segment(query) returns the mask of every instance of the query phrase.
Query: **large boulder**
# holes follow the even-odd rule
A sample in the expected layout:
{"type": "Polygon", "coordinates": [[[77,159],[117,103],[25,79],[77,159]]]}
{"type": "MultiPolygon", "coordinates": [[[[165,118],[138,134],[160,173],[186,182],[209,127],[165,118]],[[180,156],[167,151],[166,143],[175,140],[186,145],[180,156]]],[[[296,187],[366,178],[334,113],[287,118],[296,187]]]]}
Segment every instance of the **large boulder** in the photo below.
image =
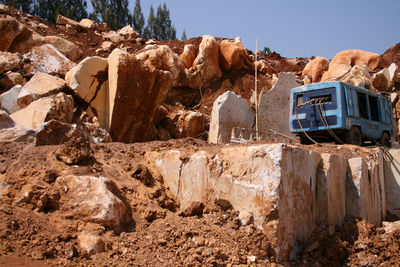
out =
{"type": "Polygon", "coordinates": [[[7,52],[1,52],[0,50],[0,74],[4,72],[9,71],[16,69],[18,69],[22,67],[22,57],[18,54],[11,53],[7,52]]]}
{"type": "Polygon", "coordinates": [[[76,21],[61,15],[58,15],[56,22],[57,25],[66,25],[68,24],[77,26],[80,24],[76,21]]]}
{"type": "Polygon", "coordinates": [[[98,23],[92,20],[86,18],[84,19],[83,19],[79,22],[80,26],[85,27],[83,28],[88,28],[93,29],[97,27],[98,27],[98,23]]]}
{"type": "Polygon", "coordinates": [[[33,137],[35,132],[20,125],[16,124],[6,111],[0,110],[0,143],[5,142],[17,142],[21,141],[21,142],[33,140],[33,137]]]}
{"type": "Polygon", "coordinates": [[[109,109],[108,118],[109,119],[105,126],[115,141],[132,142],[150,140],[156,136],[156,131],[153,120],[154,114],[156,110],[165,100],[168,92],[171,88],[173,79],[170,71],[156,69],[153,65],[148,65],[140,59],[130,54],[119,49],[115,49],[110,55],[108,59],[109,69],[108,67],[109,89],[108,98],[106,103],[109,109]]]}
{"type": "Polygon", "coordinates": [[[380,56],[377,54],[370,52],[354,49],[352,50],[344,50],[336,54],[330,63],[328,71],[323,74],[321,81],[323,82],[325,81],[338,80],[346,74],[351,70],[353,66],[358,65],[363,65],[367,67],[369,71],[373,71],[377,68],[379,64],[380,56]]]}
{"type": "Polygon", "coordinates": [[[396,63],[392,63],[388,68],[385,68],[380,71],[372,76],[372,83],[375,88],[381,91],[391,91],[395,83],[396,77],[396,75],[398,71],[398,67],[396,63]]]}
{"type": "Polygon", "coordinates": [[[78,96],[88,103],[93,110],[92,110],[99,120],[102,126],[106,126],[109,120],[109,111],[107,108],[108,80],[107,78],[108,74],[108,64],[107,59],[96,57],[88,57],[82,61],[68,72],[65,79],[67,84],[76,94],[78,96]]]}
{"type": "Polygon", "coordinates": [[[45,45],[33,47],[31,51],[27,54],[23,56],[32,62],[27,66],[28,73],[44,72],[53,75],[59,74],[63,78],[69,70],[76,65],[76,64],[71,61],[65,56],[57,50],[54,46],[49,44],[45,44],[45,45]]]}
{"type": "Polygon", "coordinates": [[[221,55],[220,59],[220,63],[224,70],[237,70],[241,69],[246,66],[249,67],[253,67],[253,65],[250,61],[248,57],[249,56],[247,50],[243,46],[243,45],[239,36],[233,40],[224,40],[220,42],[219,46],[221,55]]]}
{"type": "Polygon", "coordinates": [[[208,123],[205,115],[199,112],[195,111],[186,110],[184,111],[179,111],[178,118],[176,123],[176,127],[179,134],[179,137],[183,138],[186,137],[198,137],[203,133],[204,133],[208,123]]]}
{"type": "Polygon", "coordinates": [[[195,46],[191,44],[188,44],[184,46],[184,49],[181,55],[180,54],[180,58],[185,66],[188,69],[192,67],[193,63],[196,58],[198,51],[195,46]]]}
{"type": "Polygon", "coordinates": [[[139,37],[139,33],[138,33],[133,29],[131,25],[128,25],[122,28],[117,31],[118,34],[124,37],[124,39],[128,41],[132,41],[139,37]]]}
{"type": "Polygon", "coordinates": [[[28,52],[32,47],[46,43],[45,38],[38,34],[30,30],[24,25],[9,15],[5,15],[0,17],[0,51],[4,51],[24,53],[28,52]]]}
{"type": "MultiPolygon", "coordinates": [[[[385,186],[393,181],[390,176],[391,170],[387,166],[388,162],[383,163],[382,152],[377,158],[379,162],[368,162],[364,159],[360,157],[352,158],[348,160],[348,173],[346,179],[346,214],[355,217],[360,217],[371,223],[377,224],[379,225],[384,218],[386,210],[385,205],[385,198],[387,204],[387,197],[383,197],[386,195],[391,196],[391,194],[385,194],[385,186]],[[385,176],[385,182],[381,182],[385,176]],[[385,212],[382,211],[384,207],[385,212]]],[[[391,193],[389,188],[386,186],[386,192],[391,193]]],[[[392,206],[387,209],[391,212],[393,211],[392,206]]]]}
{"type": "Polygon", "coordinates": [[[240,96],[231,91],[227,91],[216,99],[213,105],[211,116],[211,120],[210,125],[208,142],[216,144],[225,144],[230,142],[232,128],[237,127],[244,128],[250,130],[252,129],[254,122],[255,115],[254,112],[249,105],[247,101],[240,96]]]}
{"type": "Polygon", "coordinates": [[[258,107],[258,129],[260,132],[259,136],[263,139],[268,139],[268,135],[270,129],[289,136],[295,137],[290,131],[288,120],[290,112],[290,90],[301,85],[294,74],[281,72],[279,73],[277,81],[271,90],[262,89],[261,93],[259,94],[258,107]]]}
{"type": "Polygon", "coordinates": [[[41,72],[37,72],[31,79],[31,80],[24,85],[21,89],[17,101],[18,105],[21,109],[25,107],[35,100],[47,96],[56,94],[62,91],[65,87],[65,83],[63,79],[41,72]]]}
{"type": "Polygon", "coordinates": [[[60,206],[64,216],[96,223],[119,230],[123,229],[125,223],[129,220],[128,209],[120,198],[117,197],[118,189],[116,185],[109,179],[103,176],[98,177],[92,176],[79,176],[70,175],[66,176],[57,177],[55,187],[58,188],[61,196],[60,202],[60,206]]]}
{"type": "Polygon", "coordinates": [[[173,86],[179,85],[181,78],[181,74],[184,74],[184,65],[178,55],[173,52],[168,46],[164,45],[148,45],[145,50],[137,54],[136,58],[143,61],[147,66],[152,67],[156,69],[164,71],[168,71],[171,75],[173,80],[173,86]]]}
{"type": "Polygon", "coordinates": [[[56,119],[64,122],[71,123],[74,109],[74,105],[72,96],[66,95],[64,93],[60,93],[54,96],[44,97],[39,99],[33,102],[26,107],[11,114],[11,118],[17,123],[23,126],[28,127],[36,131],[43,123],[52,119],[56,119]]]}
{"type": "Polygon", "coordinates": [[[385,173],[384,178],[385,176],[384,184],[385,182],[386,200],[386,207],[389,212],[394,215],[400,218],[400,171],[399,173],[400,167],[400,149],[392,149],[387,153],[390,153],[390,157],[384,157],[385,161],[384,162],[385,170],[384,168],[385,173]]]}
{"type": "Polygon", "coordinates": [[[65,123],[57,120],[50,120],[50,121],[43,123],[36,132],[36,146],[49,145],[58,145],[66,143],[72,139],[80,136],[87,141],[93,143],[98,143],[112,141],[109,135],[103,128],[92,123],[85,122],[78,125],[74,124],[65,123]]]}
{"type": "Polygon", "coordinates": [[[302,72],[302,76],[304,79],[307,75],[308,76],[312,83],[319,83],[324,73],[328,70],[329,66],[329,60],[323,57],[318,56],[309,62],[305,67],[302,72]]]}
{"type": "Polygon", "coordinates": [[[365,88],[370,89],[372,88],[372,81],[368,69],[365,65],[354,65],[348,72],[338,79],[343,82],[365,88]]]}
{"type": "Polygon", "coordinates": [[[7,90],[17,85],[24,85],[26,82],[25,78],[18,72],[7,72],[2,74],[0,78],[0,90],[7,90]]]}
{"type": "Polygon", "coordinates": [[[112,30],[111,30],[107,32],[102,32],[102,37],[103,37],[105,41],[110,41],[115,44],[117,44],[124,41],[124,37],[116,32],[112,30]]]}
{"type": "Polygon", "coordinates": [[[47,41],[47,42],[51,44],[69,59],[72,61],[75,61],[82,57],[83,54],[81,50],[73,43],[61,37],[57,36],[47,36],[45,37],[47,41]]]}
{"type": "Polygon", "coordinates": [[[20,109],[20,108],[17,101],[18,100],[18,96],[21,90],[22,86],[20,85],[16,85],[6,92],[1,95],[0,96],[0,107],[4,110],[8,112],[10,114],[20,109]]]}
{"type": "Polygon", "coordinates": [[[199,47],[199,52],[195,60],[194,60],[189,79],[189,86],[194,89],[197,89],[221,77],[222,73],[219,64],[219,47],[217,42],[214,37],[209,35],[202,36],[202,41],[199,47]]]}
{"type": "Polygon", "coordinates": [[[3,17],[0,17],[0,51],[8,51],[9,48],[13,42],[15,38],[25,30],[27,28],[12,17],[7,15],[3,17]]]}

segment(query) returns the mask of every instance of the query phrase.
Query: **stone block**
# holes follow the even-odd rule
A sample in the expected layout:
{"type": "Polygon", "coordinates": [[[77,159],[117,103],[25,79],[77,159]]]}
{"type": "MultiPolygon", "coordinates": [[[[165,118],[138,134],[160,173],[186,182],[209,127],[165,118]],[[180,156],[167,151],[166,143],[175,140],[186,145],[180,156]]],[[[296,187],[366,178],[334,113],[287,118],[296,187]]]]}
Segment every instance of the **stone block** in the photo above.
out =
{"type": "Polygon", "coordinates": [[[101,224],[102,226],[111,227],[119,231],[122,229],[128,218],[128,210],[124,203],[113,193],[118,191],[118,189],[114,183],[106,177],[102,176],[98,177],[92,176],[78,176],[70,175],[58,177],[54,186],[59,189],[61,197],[60,204],[62,212],[65,216],[101,224]]]}
{"type": "Polygon", "coordinates": [[[247,101],[240,96],[231,91],[227,91],[216,99],[213,105],[211,116],[211,118],[208,143],[218,144],[225,144],[230,142],[232,127],[239,127],[248,129],[252,129],[254,122],[255,115],[254,112],[249,105],[247,101]]]}
{"type": "Polygon", "coordinates": [[[10,114],[15,112],[20,109],[20,108],[17,101],[18,100],[18,96],[21,90],[22,86],[21,85],[17,85],[15,86],[6,92],[0,95],[0,104],[1,108],[8,112],[10,114]]]}
{"type": "Polygon", "coordinates": [[[17,102],[19,107],[23,108],[27,106],[34,101],[40,98],[56,94],[62,91],[65,87],[65,83],[63,79],[41,72],[37,72],[31,79],[31,80],[22,87],[18,96],[17,102]]]}
{"type": "Polygon", "coordinates": [[[27,68],[28,73],[44,72],[53,75],[59,75],[62,77],[73,67],[76,65],[53,46],[54,45],[49,44],[45,44],[45,45],[33,47],[29,53],[23,56],[31,61],[27,68]]]}
{"type": "Polygon", "coordinates": [[[386,207],[389,212],[395,215],[400,218],[400,149],[392,149],[389,151],[389,155],[385,154],[384,157],[385,178],[386,200],[386,207]]]}
{"type": "Polygon", "coordinates": [[[268,129],[274,130],[278,132],[295,138],[296,136],[290,132],[288,120],[290,112],[290,90],[300,85],[297,81],[296,76],[291,73],[283,73],[279,73],[277,81],[270,91],[263,88],[259,96],[258,107],[258,129],[260,132],[261,139],[268,137],[268,129]]]}
{"type": "Polygon", "coordinates": [[[73,99],[72,96],[68,96],[63,93],[60,93],[54,96],[44,97],[39,99],[33,102],[26,107],[15,112],[10,116],[16,123],[34,130],[37,130],[43,123],[52,119],[56,119],[64,122],[71,123],[74,109],[73,99]]]}
{"type": "Polygon", "coordinates": [[[107,104],[108,85],[108,81],[107,77],[108,73],[108,66],[107,59],[96,57],[88,57],[80,62],[77,66],[71,69],[66,76],[66,84],[75,92],[78,97],[82,98],[85,102],[89,104],[93,112],[99,120],[100,124],[106,127],[110,120],[109,116],[110,116],[107,104]]]}

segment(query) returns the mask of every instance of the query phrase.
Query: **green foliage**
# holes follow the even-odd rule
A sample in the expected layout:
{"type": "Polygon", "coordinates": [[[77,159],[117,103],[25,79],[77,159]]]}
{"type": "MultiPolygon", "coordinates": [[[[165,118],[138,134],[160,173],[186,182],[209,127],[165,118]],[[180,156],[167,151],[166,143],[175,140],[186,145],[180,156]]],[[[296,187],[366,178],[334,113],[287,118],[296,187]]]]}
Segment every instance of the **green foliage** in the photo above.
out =
{"type": "Polygon", "coordinates": [[[159,5],[157,9],[157,13],[154,17],[154,10],[152,6],[150,8],[150,13],[147,22],[147,24],[144,30],[144,35],[143,33],[144,38],[149,39],[153,38],[157,40],[163,41],[168,40],[176,40],[176,29],[172,26],[172,22],[171,22],[169,10],[167,8],[164,2],[163,6],[159,5]]]}
{"type": "Polygon", "coordinates": [[[35,9],[35,15],[43,18],[54,24],[55,24],[58,14],[62,15],[77,21],[87,17],[87,5],[86,0],[36,0],[35,9]]]}
{"type": "Polygon", "coordinates": [[[141,37],[143,34],[143,30],[145,22],[141,7],[140,0],[136,0],[134,10],[132,17],[132,25],[135,31],[139,33],[141,37]]]}
{"type": "Polygon", "coordinates": [[[154,35],[156,24],[155,26],[155,21],[154,10],[152,6],[151,4],[149,14],[147,21],[147,25],[144,28],[143,33],[143,37],[147,39],[152,39],[154,35]]]}
{"type": "Polygon", "coordinates": [[[16,8],[24,12],[24,13],[28,13],[32,14],[34,10],[34,0],[1,0],[0,3],[16,8]]]}
{"type": "Polygon", "coordinates": [[[99,22],[103,22],[107,23],[108,27],[114,30],[117,30],[131,23],[131,16],[129,13],[128,4],[129,4],[128,0],[91,0],[93,8],[93,12],[90,14],[90,18],[94,20],[99,22]]]}
{"type": "Polygon", "coordinates": [[[264,47],[263,51],[265,55],[266,54],[271,54],[272,52],[270,48],[268,47],[264,47]]]}
{"type": "Polygon", "coordinates": [[[187,36],[185,30],[184,30],[182,34],[181,40],[184,41],[188,40],[187,39],[187,36]]]}

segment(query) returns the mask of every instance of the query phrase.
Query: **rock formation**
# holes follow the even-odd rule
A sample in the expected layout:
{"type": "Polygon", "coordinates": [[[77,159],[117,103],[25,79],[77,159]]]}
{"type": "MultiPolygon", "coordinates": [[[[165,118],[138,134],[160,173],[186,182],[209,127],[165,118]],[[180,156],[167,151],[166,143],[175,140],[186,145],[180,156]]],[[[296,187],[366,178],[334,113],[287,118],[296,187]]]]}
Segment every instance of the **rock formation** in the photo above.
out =
{"type": "Polygon", "coordinates": [[[221,60],[220,64],[221,64],[224,70],[239,70],[245,67],[255,67],[250,62],[248,53],[243,46],[241,42],[240,37],[237,37],[234,41],[228,40],[224,40],[220,42],[219,46],[221,54],[220,60],[221,60]]]}
{"type": "Polygon", "coordinates": [[[219,64],[219,47],[217,43],[215,38],[209,35],[202,36],[202,40],[199,46],[199,52],[193,63],[192,70],[189,80],[189,86],[192,88],[201,88],[202,86],[214,81],[222,76],[222,73],[219,64]]]}
{"type": "Polygon", "coordinates": [[[28,66],[28,72],[33,74],[37,72],[44,72],[53,75],[57,74],[63,77],[71,68],[76,65],[61,53],[53,46],[49,44],[45,44],[45,45],[33,47],[24,57],[28,59],[32,62],[30,66],[28,66]]]}
{"type": "Polygon", "coordinates": [[[23,108],[27,106],[35,100],[46,96],[53,95],[57,94],[63,90],[65,86],[65,81],[62,79],[42,72],[38,72],[20,89],[20,93],[18,95],[17,102],[19,107],[23,108]]]}
{"type": "Polygon", "coordinates": [[[384,92],[387,91],[391,91],[395,83],[397,72],[398,74],[398,67],[396,63],[392,63],[388,68],[385,68],[380,71],[372,76],[372,82],[374,87],[379,90],[384,92]]]}
{"type": "Polygon", "coordinates": [[[70,216],[101,224],[107,227],[112,227],[118,230],[122,230],[122,224],[126,223],[127,209],[124,203],[114,194],[117,189],[114,183],[105,177],[83,176],[76,176],[70,175],[68,176],[63,176],[58,178],[55,186],[60,189],[61,200],[61,208],[66,211],[65,216],[70,216]]]}
{"type": "Polygon", "coordinates": [[[225,199],[240,213],[253,215],[255,224],[263,228],[276,250],[278,260],[288,260],[292,258],[303,241],[310,237],[314,230],[325,227],[333,235],[336,227],[342,223],[346,215],[360,216],[368,221],[379,225],[386,213],[385,202],[387,198],[385,194],[385,186],[382,182],[383,173],[382,152],[375,150],[378,161],[366,161],[359,158],[348,159],[337,155],[307,151],[298,147],[282,144],[262,145],[258,144],[242,147],[223,147],[217,154],[198,151],[182,161],[183,151],[173,150],[150,154],[163,177],[164,183],[180,201],[183,209],[190,206],[194,202],[203,202],[213,194],[218,198],[225,199]],[[351,169],[346,169],[349,163],[351,169]]]}
{"type": "Polygon", "coordinates": [[[211,118],[208,142],[216,144],[226,144],[230,142],[232,127],[238,127],[248,129],[246,130],[252,129],[254,122],[255,115],[253,110],[250,107],[247,101],[239,96],[232,92],[228,91],[217,98],[214,103],[212,111],[211,118]]]}
{"type": "Polygon", "coordinates": [[[320,82],[323,75],[328,69],[329,67],[329,62],[326,58],[317,56],[316,58],[312,60],[307,64],[303,70],[302,75],[303,78],[308,77],[312,83],[316,83],[320,82]]]}
{"type": "Polygon", "coordinates": [[[291,89],[301,85],[297,80],[295,75],[291,73],[280,73],[277,81],[270,91],[263,88],[259,95],[258,110],[258,130],[260,131],[259,136],[263,139],[268,139],[270,129],[286,135],[296,137],[290,133],[290,129],[287,121],[289,117],[290,111],[290,94],[291,89]]]}
{"type": "Polygon", "coordinates": [[[353,50],[344,50],[336,54],[336,55],[329,64],[329,70],[322,75],[321,81],[329,81],[333,79],[341,79],[345,75],[356,65],[363,65],[367,67],[369,71],[373,71],[378,67],[379,61],[379,55],[369,52],[355,49],[353,50]]]}
{"type": "Polygon", "coordinates": [[[11,118],[17,123],[26,127],[28,127],[34,130],[38,129],[43,123],[52,119],[56,119],[64,122],[71,123],[73,114],[74,106],[73,98],[64,94],[65,93],[60,93],[54,96],[44,97],[34,101],[30,104],[24,108],[17,111],[11,114],[11,118]]]}

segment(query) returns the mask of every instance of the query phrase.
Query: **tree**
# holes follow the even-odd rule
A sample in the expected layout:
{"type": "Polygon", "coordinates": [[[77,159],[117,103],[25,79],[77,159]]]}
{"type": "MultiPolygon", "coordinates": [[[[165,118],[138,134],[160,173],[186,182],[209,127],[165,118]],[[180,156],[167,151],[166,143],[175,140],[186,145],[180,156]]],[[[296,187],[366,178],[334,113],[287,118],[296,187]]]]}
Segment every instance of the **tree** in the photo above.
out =
{"type": "Polygon", "coordinates": [[[79,21],[83,19],[88,17],[87,8],[87,4],[86,0],[64,0],[63,10],[62,10],[61,14],[76,21],[79,21]]]}
{"type": "Polygon", "coordinates": [[[268,47],[264,47],[263,52],[265,54],[271,54],[272,52],[270,48],[268,47]]]}
{"type": "Polygon", "coordinates": [[[156,27],[155,22],[156,22],[154,14],[154,10],[152,6],[151,4],[149,14],[147,21],[147,24],[144,29],[143,32],[143,37],[147,39],[151,39],[154,37],[154,33],[155,29],[154,28],[156,27]]]}
{"type": "Polygon", "coordinates": [[[28,13],[32,14],[34,10],[34,0],[1,0],[0,3],[16,8],[24,12],[24,13],[28,13]]]}
{"type": "Polygon", "coordinates": [[[86,0],[36,0],[35,10],[35,14],[42,18],[47,20],[52,23],[55,24],[58,15],[62,15],[72,19],[78,21],[88,16],[86,9],[87,9],[87,4],[86,0]]]}
{"type": "Polygon", "coordinates": [[[111,10],[109,0],[91,0],[91,2],[93,9],[92,13],[89,16],[89,18],[98,22],[105,22],[109,20],[109,17],[111,17],[111,10]]]}
{"type": "Polygon", "coordinates": [[[93,8],[93,12],[90,14],[90,18],[94,20],[99,22],[103,22],[107,23],[108,27],[114,30],[117,30],[131,23],[131,16],[129,13],[128,4],[129,4],[128,0],[91,0],[93,8]]]}
{"type": "Polygon", "coordinates": [[[144,35],[143,33],[144,38],[149,39],[153,38],[161,41],[166,40],[176,40],[176,31],[172,24],[170,17],[169,11],[164,2],[164,6],[159,5],[157,9],[157,13],[154,17],[154,10],[152,6],[150,7],[150,11],[146,26],[144,30],[144,35]]]}
{"type": "Polygon", "coordinates": [[[166,5],[165,2],[161,8],[161,4],[158,6],[156,18],[155,20],[156,26],[154,34],[154,38],[158,40],[175,40],[176,38],[176,29],[172,26],[172,22],[171,22],[169,10],[168,10],[166,5]]]}
{"type": "Polygon", "coordinates": [[[187,39],[186,33],[184,29],[182,35],[181,39],[182,41],[186,41],[187,39]]]}
{"type": "Polygon", "coordinates": [[[143,34],[143,30],[145,22],[141,7],[140,0],[136,0],[134,10],[132,17],[132,21],[133,27],[140,35],[141,37],[143,34]]]}

